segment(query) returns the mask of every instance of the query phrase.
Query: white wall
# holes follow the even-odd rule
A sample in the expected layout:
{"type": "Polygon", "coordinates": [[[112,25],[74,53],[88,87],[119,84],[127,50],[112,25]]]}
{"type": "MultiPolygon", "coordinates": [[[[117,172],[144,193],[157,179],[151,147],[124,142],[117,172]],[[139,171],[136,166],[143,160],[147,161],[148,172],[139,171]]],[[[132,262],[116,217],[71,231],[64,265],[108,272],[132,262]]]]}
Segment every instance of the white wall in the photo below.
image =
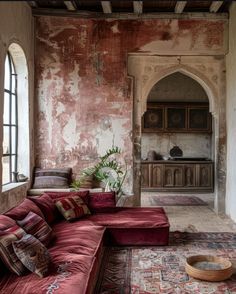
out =
{"type": "MultiPolygon", "coordinates": [[[[4,72],[4,65],[6,53],[10,44],[12,43],[16,43],[20,45],[24,52],[28,63],[28,68],[29,74],[28,78],[29,82],[29,114],[30,128],[29,132],[30,136],[30,169],[32,170],[34,163],[33,129],[34,89],[34,20],[32,16],[31,10],[27,3],[14,1],[1,1],[0,4],[0,73],[5,73],[4,72]]],[[[1,193],[0,204],[0,212],[4,211],[15,205],[25,197],[27,187],[17,187],[13,190],[1,193]]],[[[4,75],[2,74],[0,76],[0,157],[2,157],[2,146],[3,136],[2,132],[3,104],[4,82],[4,75]]],[[[27,113],[27,109],[24,114],[22,111],[19,115],[19,120],[27,113]]],[[[1,160],[0,163],[0,182],[1,184],[2,172],[1,160]]]]}
{"type": "Polygon", "coordinates": [[[236,3],[233,3],[230,10],[229,29],[229,52],[226,59],[227,87],[227,144],[227,173],[226,196],[226,211],[235,222],[236,220],[236,3]]]}

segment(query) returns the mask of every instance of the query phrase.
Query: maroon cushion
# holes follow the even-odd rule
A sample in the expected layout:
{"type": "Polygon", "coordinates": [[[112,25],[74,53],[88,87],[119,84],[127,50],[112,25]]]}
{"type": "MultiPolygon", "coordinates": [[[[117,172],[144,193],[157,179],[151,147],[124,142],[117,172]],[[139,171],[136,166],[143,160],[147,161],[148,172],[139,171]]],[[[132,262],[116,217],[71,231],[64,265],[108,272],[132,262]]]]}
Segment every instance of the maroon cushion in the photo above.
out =
{"type": "Polygon", "coordinates": [[[89,203],[88,205],[91,212],[111,212],[111,211],[115,206],[116,208],[116,197],[115,192],[100,192],[96,193],[90,193],[89,198],[89,203]]]}
{"type": "Polygon", "coordinates": [[[56,220],[59,216],[58,210],[57,209],[51,197],[46,193],[45,192],[42,196],[38,197],[30,197],[30,198],[40,209],[42,211],[45,218],[48,223],[51,223],[56,220]]]}
{"type": "Polygon", "coordinates": [[[44,192],[48,195],[49,195],[54,202],[54,203],[61,198],[79,196],[87,206],[89,203],[89,191],[87,190],[84,191],[70,192],[44,192]]]}
{"type": "Polygon", "coordinates": [[[15,220],[20,220],[26,217],[27,214],[31,211],[35,213],[44,218],[44,216],[40,209],[35,203],[28,199],[25,199],[22,203],[6,212],[5,215],[15,220]]]}
{"type": "Polygon", "coordinates": [[[53,235],[51,227],[46,223],[46,221],[36,214],[32,212],[28,212],[30,213],[22,220],[17,222],[19,226],[23,228],[25,231],[27,233],[34,236],[36,238],[43,244],[46,246],[49,244],[52,239],[53,235]]]}

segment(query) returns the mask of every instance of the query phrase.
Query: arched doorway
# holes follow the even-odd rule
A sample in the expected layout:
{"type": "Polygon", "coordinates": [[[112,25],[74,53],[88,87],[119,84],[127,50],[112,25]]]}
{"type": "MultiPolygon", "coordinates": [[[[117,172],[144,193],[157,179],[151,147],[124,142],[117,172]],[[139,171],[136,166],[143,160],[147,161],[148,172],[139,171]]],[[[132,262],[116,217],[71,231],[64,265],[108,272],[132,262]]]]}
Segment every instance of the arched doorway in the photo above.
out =
{"type": "Polygon", "coordinates": [[[226,166],[226,136],[225,113],[225,76],[221,69],[223,65],[221,60],[217,60],[210,56],[206,57],[200,56],[196,57],[182,56],[171,56],[167,57],[161,56],[150,56],[130,54],[128,61],[128,73],[133,79],[133,167],[133,176],[134,206],[140,206],[141,184],[141,119],[143,114],[146,110],[146,103],[148,95],[155,84],[167,76],[176,72],[180,72],[193,79],[200,84],[205,91],[209,100],[209,107],[213,117],[214,129],[214,172],[215,176],[214,195],[214,210],[217,212],[225,212],[225,188],[226,166]]]}
{"type": "Polygon", "coordinates": [[[163,203],[173,201],[178,205],[182,202],[191,203],[195,201],[201,203],[201,198],[213,208],[214,206],[214,197],[213,190],[214,186],[213,171],[214,156],[215,150],[214,145],[214,124],[212,124],[212,117],[209,111],[209,102],[207,94],[201,85],[194,79],[178,71],[165,77],[157,82],[152,88],[147,96],[146,107],[147,111],[144,112],[142,119],[141,152],[141,176],[142,204],[145,205],[163,203]],[[171,154],[172,148],[178,148],[182,154],[171,154]]]}

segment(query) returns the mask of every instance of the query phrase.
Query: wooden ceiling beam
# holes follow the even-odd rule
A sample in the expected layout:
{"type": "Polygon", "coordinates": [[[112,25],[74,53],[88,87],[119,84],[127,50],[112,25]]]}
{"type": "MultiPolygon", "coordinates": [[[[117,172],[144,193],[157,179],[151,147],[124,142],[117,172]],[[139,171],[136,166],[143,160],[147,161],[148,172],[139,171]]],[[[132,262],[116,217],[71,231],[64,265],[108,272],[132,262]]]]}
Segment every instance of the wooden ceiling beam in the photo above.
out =
{"type": "Polygon", "coordinates": [[[185,7],[187,3],[187,1],[177,1],[175,7],[175,13],[180,14],[183,12],[185,7]]]}
{"type": "Polygon", "coordinates": [[[27,3],[31,6],[29,7],[35,8],[39,7],[38,6],[36,1],[27,1],[27,3]]]}
{"type": "Polygon", "coordinates": [[[224,1],[212,1],[211,5],[209,10],[210,10],[211,13],[215,13],[219,10],[222,5],[224,1]]]}
{"type": "Polygon", "coordinates": [[[103,13],[107,14],[111,14],[112,12],[112,6],[110,1],[101,1],[102,9],[103,9],[103,13]]]}
{"type": "Polygon", "coordinates": [[[138,14],[142,14],[143,12],[143,1],[133,1],[133,7],[134,13],[138,14]]]}
{"type": "Polygon", "coordinates": [[[75,2],[73,1],[64,1],[64,3],[66,6],[68,11],[76,11],[77,10],[77,6],[75,2]]]}

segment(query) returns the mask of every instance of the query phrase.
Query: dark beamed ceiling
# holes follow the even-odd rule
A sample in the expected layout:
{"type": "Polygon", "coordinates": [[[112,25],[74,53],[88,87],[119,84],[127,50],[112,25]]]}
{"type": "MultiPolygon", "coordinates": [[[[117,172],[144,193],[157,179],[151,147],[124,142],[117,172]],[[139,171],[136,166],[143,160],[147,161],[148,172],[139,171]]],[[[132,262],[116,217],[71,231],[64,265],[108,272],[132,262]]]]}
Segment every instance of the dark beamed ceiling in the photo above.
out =
{"type": "Polygon", "coordinates": [[[55,15],[69,15],[73,14],[90,15],[102,15],[106,14],[108,16],[112,14],[134,14],[141,15],[139,14],[171,13],[178,15],[184,13],[209,13],[214,14],[223,13],[227,13],[232,2],[232,0],[216,1],[205,1],[191,0],[187,1],[155,0],[141,0],[143,1],[121,0],[102,1],[96,0],[74,0],[70,1],[52,0],[36,0],[34,1],[27,1],[32,8],[33,14],[38,15],[42,14],[55,15]]]}

